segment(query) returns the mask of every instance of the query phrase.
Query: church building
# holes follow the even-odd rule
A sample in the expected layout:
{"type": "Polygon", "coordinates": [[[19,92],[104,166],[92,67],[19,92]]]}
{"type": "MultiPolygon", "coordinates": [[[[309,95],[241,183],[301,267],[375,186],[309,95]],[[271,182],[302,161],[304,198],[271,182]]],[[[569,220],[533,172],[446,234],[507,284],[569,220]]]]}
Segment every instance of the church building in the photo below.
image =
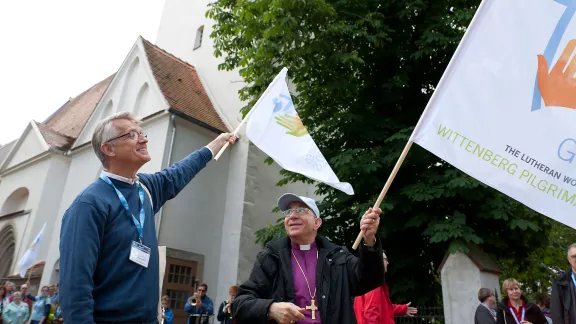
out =
{"type": "MultiPolygon", "coordinates": [[[[238,90],[245,85],[237,71],[218,71],[218,65],[223,59],[214,57],[213,41],[209,36],[215,23],[204,16],[210,0],[166,0],[155,44],[135,35],[135,42],[116,72],[68,101],[43,122],[31,121],[15,141],[0,147],[0,281],[10,280],[19,285],[27,280],[17,274],[17,263],[45,223],[46,229],[39,247],[38,262],[27,274],[31,279],[31,292],[38,291],[39,286],[58,283],[60,227],[64,213],[77,194],[97,178],[102,169],[90,143],[94,127],[99,120],[120,111],[130,111],[143,120],[142,126],[149,139],[148,150],[152,159],[139,172],[151,173],[166,168],[212,140],[220,133],[233,131],[241,120],[240,108],[246,105],[239,99],[238,90]]],[[[162,293],[171,296],[176,323],[183,323],[185,302],[201,281],[208,284],[208,294],[216,305],[228,298],[228,288],[246,280],[261,246],[255,243],[257,230],[275,222],[281,215],[272,212],[279,195],[289,191],[308,196],[314,196],[314,186],[297,183],[277,188],[280,166],[265,164],[266,155],[247,140],[240,131],[240,140],[217,161],[211,161],[176,198],[166,203],[155,217],[159,245],[168,247],[162,293]]]]}

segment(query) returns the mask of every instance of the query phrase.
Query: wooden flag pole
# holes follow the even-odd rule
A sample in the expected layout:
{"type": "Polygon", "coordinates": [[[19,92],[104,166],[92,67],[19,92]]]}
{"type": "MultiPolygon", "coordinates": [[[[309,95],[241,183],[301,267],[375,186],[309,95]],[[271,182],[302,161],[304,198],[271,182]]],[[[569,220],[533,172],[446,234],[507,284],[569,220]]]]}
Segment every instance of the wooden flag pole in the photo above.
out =
{"type": "Polygon", "coordinates": [[[29,273],[28,278],[26,284],[28,284],[29,286],[30,282],[30,281],[32,273],[32,268],[35,266],[33,266],[28,269],[29,273]]]}
{"type": "MultiPolygon", "coordinates": [[[[378,209],[392,183],[397,173],[412,145],[413,141],[409,140],[406,145],[401,154],[392,171],[381,192],[378,198],[373,207],[373,209],[378,209]]],[[[358,236],[354,243],[353,248],[355,250],[357,249],[365,233],[366,232],[362,230],[358,236]]]]}

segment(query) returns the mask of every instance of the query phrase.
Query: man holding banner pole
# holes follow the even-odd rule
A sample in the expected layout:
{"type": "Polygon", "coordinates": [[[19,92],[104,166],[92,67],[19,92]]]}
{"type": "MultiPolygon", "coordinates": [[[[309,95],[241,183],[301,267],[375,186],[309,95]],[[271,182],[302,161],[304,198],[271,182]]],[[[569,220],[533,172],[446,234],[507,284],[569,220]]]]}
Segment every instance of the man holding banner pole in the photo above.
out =
{"type": "Polygon", "coordinates": [[[92,146],[104,169],[96,180],[77,196],[63,216],[60,237],[60,298],[63,317],[67,323],[157,323],[159,290],[159,250],[154,223],[154,216],[167,201],[174,198],[207,164],[225,143],[234,144],[236,137],[228,133],[221,134],[211,142],[171,166],[153,174],[138,173],[139,169],[151,159],[147,149],[148,138],[141,128],[140,123],[130,112],[119,112],[99,122],[96,126],[92,139],[92,146]]]}
{"type": "Polygon", "coordinates": [[[376,234],[379,223],[380,209],[375,210],[369,209],[361,219],[361,228],[365,233],[365,240],[360,249],[358,258],[343,248],[316,234],[322,223],[321,214],[313,199],[288,193],[279,198],[278,205],[285,217],[284,224],[287,236],[270,242],[258,256],[248,280],[240,286],[236,297],[232,305],[232,312],[237,323],[264,323],[271,320],[281,324],[298,323],[356,323],[352,297],[362,295],[380,286],[384,281],[384,271],[383,254],[380,241],[376,234]]]}

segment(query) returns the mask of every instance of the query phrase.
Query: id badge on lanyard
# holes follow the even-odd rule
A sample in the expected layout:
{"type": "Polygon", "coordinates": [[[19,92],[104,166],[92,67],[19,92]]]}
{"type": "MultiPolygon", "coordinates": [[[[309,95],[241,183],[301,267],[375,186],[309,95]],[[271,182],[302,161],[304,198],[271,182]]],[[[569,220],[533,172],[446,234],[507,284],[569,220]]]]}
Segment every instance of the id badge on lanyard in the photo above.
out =
{"type": "Polygon", "coordinates": [[[133,241],[131,245],[129,259],[139,265],[147,268],[148,266],[150,255],[150,248],[142,244],[143,232],[143,228],[145,220],[144,199],[144,192],[141,184],[139,182],[138,185],[139,197],[141,208],[139,215],[140,219],[139,222],[131,211],[127,202],[124,196],[106,175],[102,174],[101,173],[100,178],[114,189],[122,205],[131,217],[138,233],[139,238],[139,242],[133,241]]]}

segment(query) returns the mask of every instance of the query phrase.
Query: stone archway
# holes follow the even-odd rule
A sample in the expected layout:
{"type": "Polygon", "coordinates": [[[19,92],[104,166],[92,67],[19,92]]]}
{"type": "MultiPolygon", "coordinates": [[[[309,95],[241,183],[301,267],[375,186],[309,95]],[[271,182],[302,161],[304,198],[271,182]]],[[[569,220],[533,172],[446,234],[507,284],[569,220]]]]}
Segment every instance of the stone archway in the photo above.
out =
{"type": "Polygon", "coordinates": [[[13,264],[15,251],[15,233],[14,228],[10,225],[6,225],[0,232],[0,278],[4,278],[8,276],[13,264]]]}

